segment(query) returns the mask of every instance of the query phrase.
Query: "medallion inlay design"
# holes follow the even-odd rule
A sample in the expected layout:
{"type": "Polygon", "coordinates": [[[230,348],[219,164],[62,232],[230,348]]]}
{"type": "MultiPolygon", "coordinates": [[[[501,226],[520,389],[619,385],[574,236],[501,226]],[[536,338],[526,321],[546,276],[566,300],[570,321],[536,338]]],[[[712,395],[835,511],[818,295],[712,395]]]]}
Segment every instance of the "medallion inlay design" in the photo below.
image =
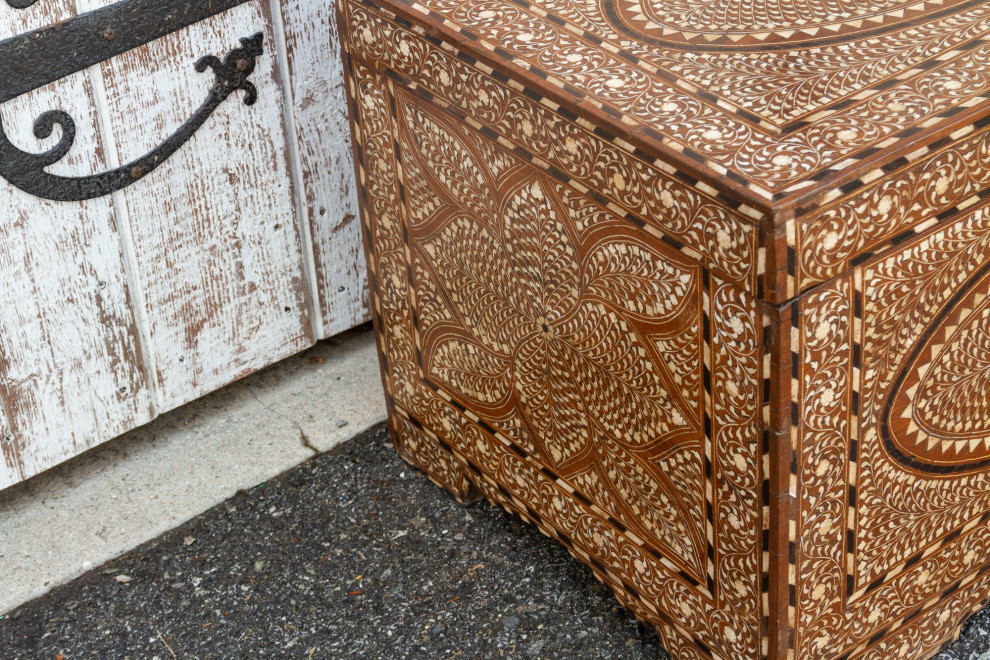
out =
{"type": "Polygon", "coordinates": [[[480,493],[556,537],[640,618],[657,626],[673,659],[880,660],[930,658],[990,594],[990,103],[990,4],[982,0],[620,0],[344,0],[342,5],[373,302],[393,432],[399,452],[464,501],[480,493]]]}
{"type": "Polygon", "coordinates": [[[799,473],[803,491],[797,536],[803,545],[797,559],[798,645],[804,657],[825,660],[846,656],[873,660],[928,657],[952,636],[954,624],[985,599],[990,555],[990,497],[985,470],[975,469],[990,453],[985,445],[990,317],[990,260],[990,214],[985,206],[902,244],[894,253],[857,268],[800,300],[804,333],[800,351],[802,408],[799,473]]]}
{"type": "MultiPolygon", "coordinates": [[[[655,623],[678,620],[667,641],[697,640],[719,658],[756,658],[760,642],[760,530],[765,521],[755,492],[759,487],[760,328],[750,315],[754,297],[683,250],[681,242],[644,224],[601,196],[590,197],[578,179],[567,183],[532,164],[522,152],[469,127],[420,95],[354,60],[354,103],[373,299],[392,427],[399,452],[464,501],[479,493],[519,514],[568,545],[640,617],[655,623]]],[[[557,144],[592,159],[581,177],[604,176],[622,197],[639,194],[630,169],[575,134],[557,144]]],[[[730,229],[709,230],[722,217],[683,203],[679,188],[657,192],[674,227],[690,227],[727,245],[730,229]]],[[[507,114],[522,126],[530,126],[522,94],[505,97],[507,114]]],[[[479,83],[472,90],[490,96],[487,109],[498,116],[495,87],[479,83]]],[[[430,57],[438,82],[457,72],[430,57]]],[[[533,149],[541,139],[530,129],[533,149]]]]}
{"type": "Polygon", "coordinates": [[[911,467],[925,472],[952,473],[990,466],[990,302],[986,296],[987,282],[980,272],[962,288],[955,303],[936,316],[936,322],[924,335],[892,388],[883,420],[884,439],[895,458],[911,467]]]}
{"type": "Polygon", "coordinates": [[[919,2],[912,0],[839,0],[824,3],[813,0],[661,0],[627,0],[615,3],[602,0],[602,12],[618,20],[617,29],[634,33],[646,41],[652,39],[674,43],[720,44],[733,45],[743,41],[786,41],[788,46],[808,45],[824,41],[833,41],[838,35],[850,40],[863,33],[876,34],[892,30],[919,18],[942,12],[955,5],[972,3],[965,0],[919,2]]]}

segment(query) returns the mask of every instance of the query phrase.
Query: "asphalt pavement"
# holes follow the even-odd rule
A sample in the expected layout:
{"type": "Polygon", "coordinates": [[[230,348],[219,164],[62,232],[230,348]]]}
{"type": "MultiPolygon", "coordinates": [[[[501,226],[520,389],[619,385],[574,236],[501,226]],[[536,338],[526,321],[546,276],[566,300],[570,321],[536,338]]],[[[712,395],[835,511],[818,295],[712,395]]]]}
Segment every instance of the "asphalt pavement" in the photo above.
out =
{"type": "MultiPolygon", "coordinates": [[[[483,502],[464,508],[395,455],[385,429],[380,426],[273,479],[244,491],[185,524],[7,614],[0,621],[0,657],[7,659],[145,659],[172,660],[202,658],[461,659],[518,658],[667,660],[655,630],[639,623],[562,547],[516,517],[483,502]]],[[[942,660],[990,660],[990,612],[985,611],[972,619],[959,642],[938,657],[942,660]]]]}

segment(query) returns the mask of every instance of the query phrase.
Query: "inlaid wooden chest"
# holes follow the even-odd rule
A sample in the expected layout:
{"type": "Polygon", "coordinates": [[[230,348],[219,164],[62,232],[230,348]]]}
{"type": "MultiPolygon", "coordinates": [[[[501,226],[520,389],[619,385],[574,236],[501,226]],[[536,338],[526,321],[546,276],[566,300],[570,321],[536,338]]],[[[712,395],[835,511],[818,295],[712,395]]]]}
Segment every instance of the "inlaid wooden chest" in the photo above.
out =
{"type": "Polygon", "coordinates": [[[675,659],[923,659],[954,638],[962,621],[990,596],[990,201],[990,3],[968,0],[836,0],[831,2],[694,0],[341,0],[340,8],[375,318],[394,437],[400,453],[464,501],[480,494],[522,516],[565,544],[642,619],[657,626],[675,659]]]}

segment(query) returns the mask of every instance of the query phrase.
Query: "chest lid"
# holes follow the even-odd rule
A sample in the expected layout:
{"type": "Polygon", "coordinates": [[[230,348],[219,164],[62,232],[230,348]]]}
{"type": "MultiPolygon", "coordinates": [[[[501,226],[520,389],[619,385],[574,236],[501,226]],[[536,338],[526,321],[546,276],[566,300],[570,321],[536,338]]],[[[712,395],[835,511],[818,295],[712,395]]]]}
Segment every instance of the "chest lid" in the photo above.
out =
{"type": "Polygon", "coordinates": [[[861,250],[872,250],[899,232],[956,209],[985,186],[981,181],[932,180],[933,160],[967,139],[984,151],[983,121],[990,111],[990,3],[977,0],[521,0],[375,0],[432,35],[486,64],[637,149],[662,159],[682,173],[764,214],[767,240],[768,300],[781,302],[846,268],[861,250]],[[836,268],[801,282],[800,265],[794,264],[801,223],[840,203],[854,204],[828,221],[857,223],[866,215],[901,214],[875,235],[858,236],[853,246],[825,231],[811,238],[839,251],[836,268]],[[849,200],[887,182],[896,180],[899,197],[849,200]],[[938,194],[928,194],[929,184],[938,185],[938,194]]]}

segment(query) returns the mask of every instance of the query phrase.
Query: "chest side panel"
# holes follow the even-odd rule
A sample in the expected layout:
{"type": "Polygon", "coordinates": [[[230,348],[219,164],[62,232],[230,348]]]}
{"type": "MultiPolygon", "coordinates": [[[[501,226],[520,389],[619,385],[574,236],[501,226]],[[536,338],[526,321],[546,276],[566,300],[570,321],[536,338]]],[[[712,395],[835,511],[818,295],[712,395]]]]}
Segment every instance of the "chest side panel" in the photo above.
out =
{"type": "Polygon", "coordinates": [[[990,213],[983,202],[948,223],[911,236],[888,255],[872,258],[800,299],[792,311],[801,320],[793,357],[800,370],[793,392],[795,410],[799,410],[797,477],[802,489],[798,525],[797,579],[798,647],[803,657],[921,657],[951,639],[960,620],[980,606],[988,588],[990,482],[988,478],[990,439],[985,422],[988,334],[987,296],[990,291],[990,213]]]}

